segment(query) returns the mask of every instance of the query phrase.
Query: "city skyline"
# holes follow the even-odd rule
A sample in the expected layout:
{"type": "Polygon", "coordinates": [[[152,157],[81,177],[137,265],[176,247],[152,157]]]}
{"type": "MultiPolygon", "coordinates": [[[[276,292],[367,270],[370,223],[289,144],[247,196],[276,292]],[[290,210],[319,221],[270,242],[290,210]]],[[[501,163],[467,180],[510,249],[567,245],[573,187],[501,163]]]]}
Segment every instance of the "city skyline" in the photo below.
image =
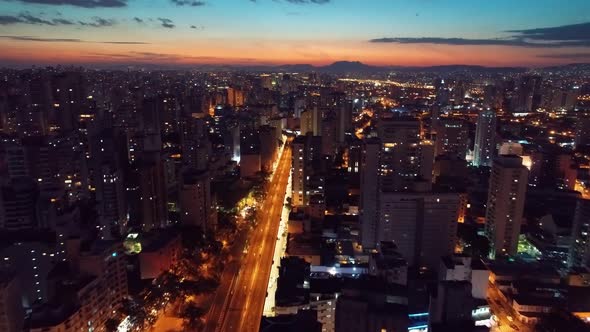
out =
{"type": "Polygon", "coordinates": [[[23,67],[33,65],[80,65],[97,66],[154,64],[180,66],[209,64],[254,65],[310,64],[324,65],[337,61],[359,61],[373,65],[424,66],[454,64],[538,67],[571,63],[590,62],[590,18],[587,13],[590,5],[583,1],[572,1],[566,6],[556,1],[521,1],[514,3],[507,1],[472,4],[466,1],[378,1],[367,3],[333,0],[235,1],[158,0],[148,4],[137,1],[115,0],[0,0],[0,46],[4,51],[0,58],[0,66],[23,67]]]}
{"type": "Polygon", "coordinates": [[[590,331],[590,1],[524,0],[473,1],[459,0],[0,0],[0,332],[272,332],[295,331],[318,332],[523,332],[590,331]]]}

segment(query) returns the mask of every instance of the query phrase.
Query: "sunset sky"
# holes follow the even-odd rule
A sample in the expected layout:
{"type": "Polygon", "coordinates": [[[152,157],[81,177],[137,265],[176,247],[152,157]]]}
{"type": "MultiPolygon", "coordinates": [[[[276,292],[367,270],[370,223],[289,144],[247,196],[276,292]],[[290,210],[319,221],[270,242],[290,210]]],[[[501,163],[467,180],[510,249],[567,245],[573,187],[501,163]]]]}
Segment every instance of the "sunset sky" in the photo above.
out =
{"type": "Polygon", "coordinates": [[[374,65],[405,65],[478,64],[490,66],[539,66],[590,61],[590,0],[496,0],[492,1],[434,0],[202,0],[0,0],[0,66],[27,66],[33,64],[72,64],[95,65],[122,64],[286,64],[305,63],[321,65],[341,60],[355,60],[374,65]]]}

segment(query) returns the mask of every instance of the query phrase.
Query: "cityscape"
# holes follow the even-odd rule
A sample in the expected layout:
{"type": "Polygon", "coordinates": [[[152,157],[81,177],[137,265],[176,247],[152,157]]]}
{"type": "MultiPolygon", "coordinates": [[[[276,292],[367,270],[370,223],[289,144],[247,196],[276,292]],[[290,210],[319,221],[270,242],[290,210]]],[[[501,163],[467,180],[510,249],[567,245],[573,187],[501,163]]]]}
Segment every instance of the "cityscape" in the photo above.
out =
{"type": "Polygon", "coordinates": [[[468,332],[590,332],[590,3],[583,1],[526,0],[493,2],[305,0],[0,0],[0,332],[468,332]]]}

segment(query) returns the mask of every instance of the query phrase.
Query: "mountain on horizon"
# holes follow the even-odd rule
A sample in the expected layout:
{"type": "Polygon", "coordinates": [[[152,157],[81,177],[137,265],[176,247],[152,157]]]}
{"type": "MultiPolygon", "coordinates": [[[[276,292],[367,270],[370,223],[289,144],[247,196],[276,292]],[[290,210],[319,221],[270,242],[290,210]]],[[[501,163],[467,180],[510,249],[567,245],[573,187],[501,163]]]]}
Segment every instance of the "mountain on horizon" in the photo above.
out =
{"type": "Polygon", "coordinates": [[[523,67],[489,67],[477,65],[443,65],[422,67],[418,66],[375,66],[366,64],[359,61],[337,61],[328,65],[320,66],[316,66],[309,64],[288,64],[277,66],[241,66],[240,68],[244,69],[265,71],[269,70],[273,70],[293,72],[310,72],[312,71],[326,73],[375,73],[391,71],[416,71],[433,72],[448,73],[466,71],[499,72],[521,72],[527,69],[523,67]]]}

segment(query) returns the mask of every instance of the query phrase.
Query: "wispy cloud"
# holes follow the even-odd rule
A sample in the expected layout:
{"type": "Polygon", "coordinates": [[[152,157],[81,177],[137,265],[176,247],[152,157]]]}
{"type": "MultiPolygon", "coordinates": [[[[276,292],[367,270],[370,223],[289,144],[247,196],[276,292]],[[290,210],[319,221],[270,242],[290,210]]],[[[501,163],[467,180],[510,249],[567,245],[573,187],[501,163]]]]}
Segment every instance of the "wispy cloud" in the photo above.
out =
{"type": "Polygon", "coordinates": [[[0,25],[7,25],[20,23],[23,21],[19,18],[14,16],[4,15],[0,15],[0,25]]]}
{"type": "Polygon", "coordinates": [[[371,39],[370,42],[377,43],[389,43],[412,44],[433,44],[456,45],[500,45],[519,46],[523,46],[523,41],[518,40],[496,39],[478,39],[456,38],[423,37],[395,37],[393,38],[387,37],[383,38],[371,39]]]}
{"type": "Polygon", "coordinates": [[[9,15],[0,16],[0,25],[28,24],[31,25],[46,25],[50,26],[69,25],[77,25],[93,27],[103,27],[115,25],[116,21],[112,19],[107,19],[99,17],[93,17],[91,21],[83,22],[85,21],[79,21],[75,22],[71,20],[63,18],[45,18],[41,15],[35,15],[25,12],[20,14],[11,16],[9,15]]]}
{"type": "Polygon", "coordinates": [[[196,7],[205,6],[207,2],[195,0],[171,0],[172,3],[178,6],[189,6],[196,7]]]}
{"type": "Polygon", "coordinates": [[[508,30],[509,33],[515,33],[520,36],[535,40],[550,41],[577,41],[590,40],[590,22],[587,23],[575,24],[553,27],[540,28],[517,30],[508,30]]]}
{"type": "Polygon", "coordinates": [[[537,55],[537,57],[542,58],[561,59],[580,60],[584,59],[586,60],[590,60],[590,52],[580,52],[578,53],[565,53],[547,54],[543,54],[537,55]]]}
{"type": "MultiPolygon", "coordinates": [[[[299,5],[314,4],[323,5],[331,2],[331,0],[281,0],[288,3],[299,5]]],[[[250,2],[255,3],[259,2],[256,0],[250,0],[250,2]]],[[[279,2],[280,0],[273,0],[279,2]]]]}
{"type": "Polygon", "coordinates": [[[109,8],[118,7],[127,7],[127,0],[0,0],[0,2],[19,2],[27,4],[35,4],[50,5],[61,6],[66,5],[78,7],[89,8],[96,8],[105,7],[109,8]]]}
{"type": "MultiPolygon", "coordinates": [[[[218,62],[228,60],[224,58],[212,56],[186,56],[177,54],[173,54],[152,52],[147,52],[131,51],[133,52],[121,53],[92,53],[85,55],[85,57],[97,59],[107,59],[115,62],[124,63],[158,63],[163,64],[167,63],[171,64],[176,63],[195,63],[218,62]]],[[[239,58],[231,60],[246,63],[251,62],[256,62],[259,60],[252,58],[239,58]]]]}
{"type": "Polygon", "coordinates": [[[371,42],[376,43],[422,44],[463,45],[495,45],[542,48],[577,47],[590,47],[590,23],[583,23],[554,27],[516,30],[509,30],[505,32],[514,34],[505,38],[487,39],[473,39],[457,37],[453,38],[427,37],[388,37],[368,40],[371,42]]]}
{"type": "Polygon", "coordinates": [[[138,41],[92,41],[73,38],[49,38],[30,36],[14,36],[2,35],[0,38],[3,39],[8,39],[17,41],[32,42],[50,42],[83,43],[113,44],[138,45],[150,44],[150,43],[138,41]]]}
{"type": "MultiPolygon", "coordinates": [[[[150,44],[152,43],[137,41],[100,41],[96,42],[92,42],[94,43],[111,44],[115,44],[134,45],[145,45],[150,44]]],[[[90,42],[92,41],[87,41],[90,42]]]]}
{"type": "Polygon", "coordinates": [[[98,27],[107,27],[112,26],[116,24],[116,21],[112,19],[108,19],[97,17],[93,17],[92,20],[94,21],[86,22],[79,21],[78,23],[83,26],[98,27]]]}
{"type": "Polygon", "coordinates": [[[134,17],[133,20],[138,23],[143,23],[144,21],[144,20],[138,17],[134,17]]]}
{"type": "Polygon", "coordinates": [[[60,42],[77,43],[84,42],[84,41],[80,39],[64,38],[47,38],[28,36],[0,36],[0,38],[13,40],[20,41],[42,42],[60,42]]]}
{"type": "Polygon", "coordinates": [[[330,2],[332,0],[285,0],[286,2],[294,4],[301,4],[299,5],[308,4],[326,4],[330,2]]]}
{"type": "Polygon", "coordinates": [[[170,29],[175,28],[175,25],[171,19],[165,18],[158,18],[158,19],[161,23],[162,27],[168,28],[170,29]]]}
{"type": "Polygon", "coordinates": [[[201,25],[191,25],[190,28],[193,29],[201,31],[205,29],[205,27],[201,25]]]}

